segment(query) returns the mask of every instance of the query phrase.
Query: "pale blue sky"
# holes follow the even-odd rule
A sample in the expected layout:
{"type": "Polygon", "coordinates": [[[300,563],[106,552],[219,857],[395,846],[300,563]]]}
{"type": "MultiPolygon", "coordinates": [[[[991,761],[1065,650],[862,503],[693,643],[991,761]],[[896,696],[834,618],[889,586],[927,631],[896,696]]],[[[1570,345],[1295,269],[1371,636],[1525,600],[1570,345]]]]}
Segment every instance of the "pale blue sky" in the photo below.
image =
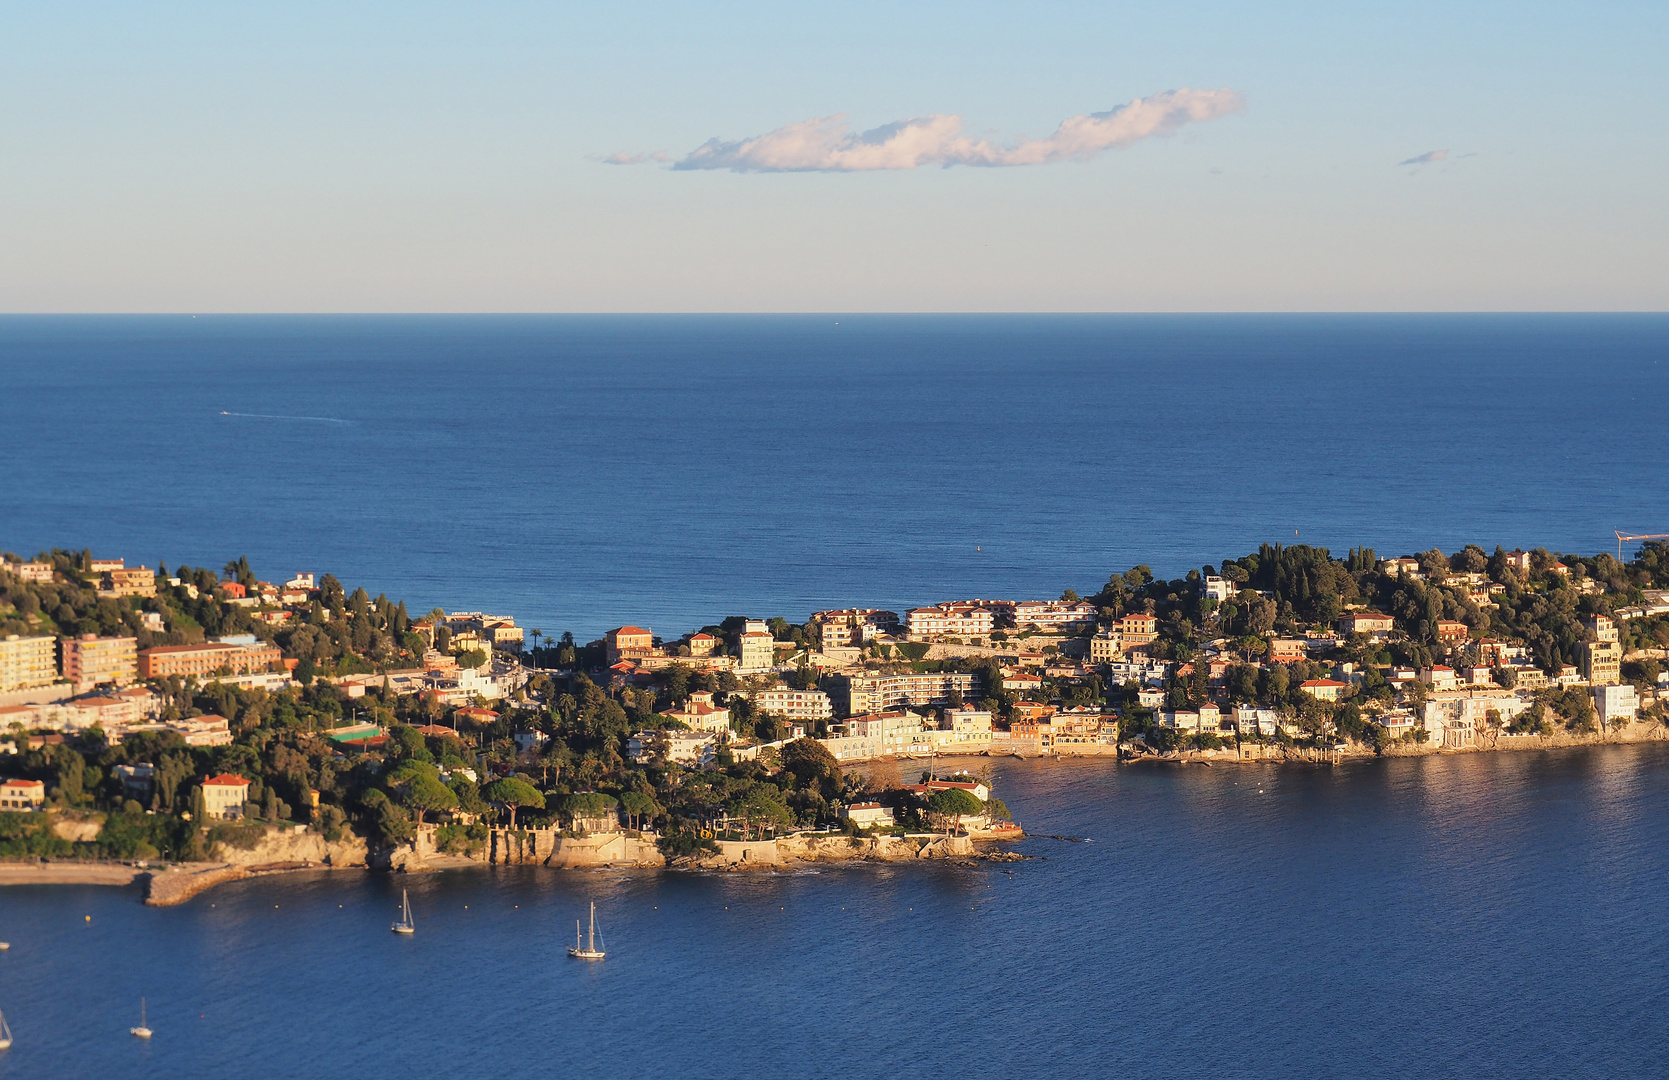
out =
{"type": "Polygon", "coordinates": [[[6,5],[0,27],[0,311],[1556,310],[1669,308],[1669,4],[1651,3],[683,4],[80,4],[6,5]],[[845,114],[859,131],[924,114],[957,114],[967,134],[1005,144],[1048,136],[1062,120],[1184,87],[1239,92],[1245,109],[1077,161],[999,168],[957,166],[851,172],[688,171],[601,162],[616,152],[686,155],[712,137],[734,142],[815,117],[845,114]],[[1448,158],[1417,167],[1397,163],[1437,149],[1448,158]]]}

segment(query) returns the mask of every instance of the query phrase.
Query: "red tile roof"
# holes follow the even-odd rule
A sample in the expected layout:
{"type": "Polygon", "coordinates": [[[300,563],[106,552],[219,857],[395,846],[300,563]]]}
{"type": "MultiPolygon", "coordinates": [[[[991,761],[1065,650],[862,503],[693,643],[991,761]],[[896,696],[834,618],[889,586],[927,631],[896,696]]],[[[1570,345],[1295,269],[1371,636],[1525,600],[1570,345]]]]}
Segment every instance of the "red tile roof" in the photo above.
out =
{"type": "Polygon", "coordinates": [[[650,635],[652,631],[634,626],[623,626],[608,632],[617,636],[624,635],[650,635]]]}
{"type": "Polygon", "coordinates": [[[241,776],[233,774],[221,774],[204,780],[204,786],[247,786],[250,782],[241,776]]]}

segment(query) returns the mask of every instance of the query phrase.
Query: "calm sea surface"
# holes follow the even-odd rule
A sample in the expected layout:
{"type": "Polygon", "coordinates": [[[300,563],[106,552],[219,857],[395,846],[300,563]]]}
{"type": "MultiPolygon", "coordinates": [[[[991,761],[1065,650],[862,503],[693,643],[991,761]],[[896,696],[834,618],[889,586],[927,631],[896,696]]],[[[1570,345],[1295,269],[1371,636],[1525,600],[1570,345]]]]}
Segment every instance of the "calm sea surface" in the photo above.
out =
{"type": "Polygon", "coordinates": [[[670,637],[731,614],[801,618],[819,608],[852,604],[901,608],[962,596],[1052,597],[1068,586],[1086,592],[1138,561],[1169,577],[1280,540],[1399,553],[1475,542],[1589,552],[1612,546],[1612,532],[1669,532],[1665,426],[1669,413],[1669,316],[808,317],[288,317],[0,318],[0,547],[28,554],[57,544],[145,562],[214,566],[245,553],[264,577],[316,569],[424,609],[470,607],[516,615],[525,627],[589,638],[629,621],[670,637]]]}
{"type": "Polygon", "coordinates": [[[1033,831],[1092,838],[1093,844],[1032,838],[1019,849],[1042,858],[1017,864],[838,866],[781,875],[466,870],[413,876],[323,872],[230,885],[174,910],[143,908],[136,889],[8,888],[0,898],[0,1002],[19,1042],[0,1058],[0,1077],[876,1077],[1662,1077],[1669,1072],[1669,746],[1369,762],[1345,767],[1161,767],[996,761],[999,789],[1033,831]],[[568,960],[562,950],[594,899],[610,956],[598,966],[568,960]],[[419,932],[408,940],[388,933],[408,886],[419,932]],[[143,1045],[126,1034],[144,994],[156,1039],[143,1045]]]}

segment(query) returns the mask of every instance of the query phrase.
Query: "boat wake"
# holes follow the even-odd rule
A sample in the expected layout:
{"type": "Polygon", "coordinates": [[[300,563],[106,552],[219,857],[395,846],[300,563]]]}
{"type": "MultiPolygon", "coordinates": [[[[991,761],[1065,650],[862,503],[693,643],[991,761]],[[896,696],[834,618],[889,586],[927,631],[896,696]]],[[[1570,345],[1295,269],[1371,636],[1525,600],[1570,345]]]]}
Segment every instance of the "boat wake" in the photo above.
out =
{"type": "Polygon", "coordinates": [[[261,414],[227,411],[222,410],[219,415],[229,417],[265,419],[287,421],[318,422],[345,425],[351,425],[353,421],[337,418],[297,415],[261,414]]]}

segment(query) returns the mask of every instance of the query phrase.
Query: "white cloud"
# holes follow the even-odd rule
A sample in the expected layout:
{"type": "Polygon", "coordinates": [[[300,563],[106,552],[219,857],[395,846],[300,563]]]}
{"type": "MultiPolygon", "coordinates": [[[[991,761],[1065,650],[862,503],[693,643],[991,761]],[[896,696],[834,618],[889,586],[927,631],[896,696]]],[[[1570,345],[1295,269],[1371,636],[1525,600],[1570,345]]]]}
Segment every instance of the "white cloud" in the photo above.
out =
{"type": "Polygon", "coordinates": [[[599,159],[604,163],[614,165],[633,165],[646,163],[651,161],[665,163],[671,160],[670,155],[664,151],[659,151],[652,153],[636,153],[621,151],[599,159]]]}
{"type": "Polygon", "coordinates": [[[1445,149],[1429,151],[1397,163],[1400,166],[1420,165],[1442,161],[1448,157],[1449,151],[1445,149]]]}
{"type": "Polygon", "coordinates": [[[832,172],[912,169],[928,165],[1010,166],[1044,164],[1068,160],[1088,161],[1104,151],[1173,132],[1187,124],[1209,121],[1244,109],[1243,95],[1229,89],[1195,90],[1184,88],[1138,99],[1105,112],[1080,115],[1064,120],[1051,136],[1007,146],[962,134],[962,117],[948,113],[915,117],[854,134],[844,114],[808,119],[756,137],[735,142],[712,139],[671,166],[679,170],[727,169],[739,172],[827,171],[832,172]]]}

